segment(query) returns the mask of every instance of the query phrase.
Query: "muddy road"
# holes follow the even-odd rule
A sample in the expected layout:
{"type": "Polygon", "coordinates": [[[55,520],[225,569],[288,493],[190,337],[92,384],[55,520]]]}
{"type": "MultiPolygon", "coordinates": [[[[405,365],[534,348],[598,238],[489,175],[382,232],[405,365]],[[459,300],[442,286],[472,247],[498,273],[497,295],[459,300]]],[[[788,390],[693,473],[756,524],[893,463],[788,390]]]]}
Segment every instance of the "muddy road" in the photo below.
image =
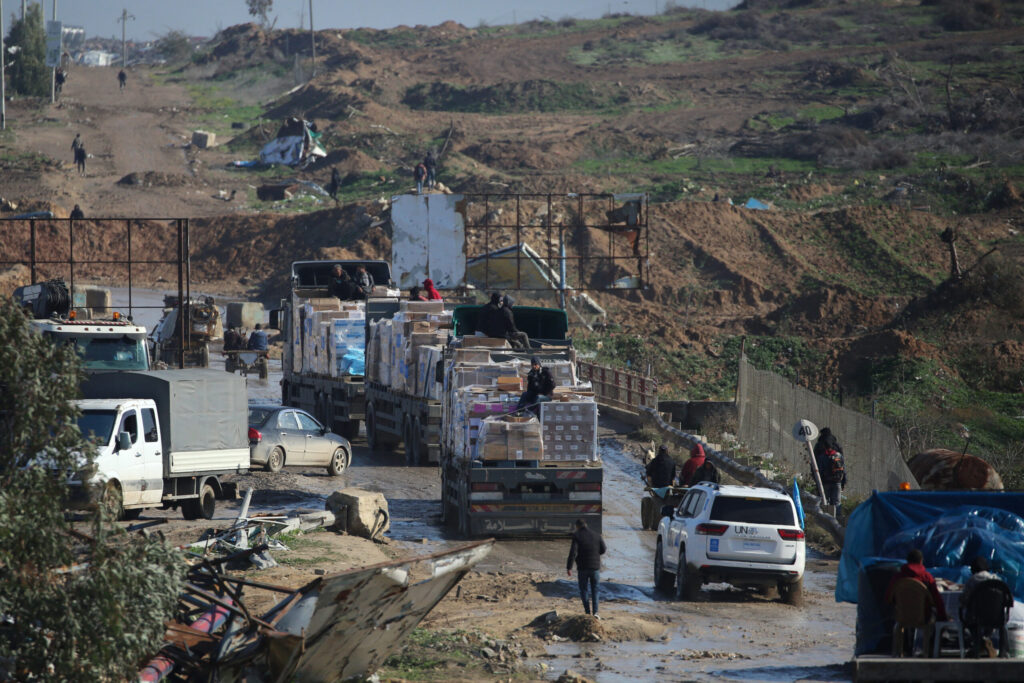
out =
{"type": "MultiPolygon", "coordinates": [[[[628,437],[631,426],[603,419],[599,440],[604,464],[604,537],[609,550],[602,561],[602,642],[579,642],[537,635],[526,627],[534,618],[552,609],[568,617],[582,612],[574,579],[567,579],[564,568],[568,545],[564,540],[502,540],[457,593],[440,603],[424,624],[430,628],[480,629],[498,638],[511,637],[530,644],[526,666],[540,678],[553,678],[569,667],[598,681],[654,680],[821,681],[851,680],[846,664],[853,650],[855,606],[833,602],[836,562],[808,550],[804,605],[798,609],[781,603],[776,596],[762,596],[721,584],[704,587],[698,601],[678,604],[654,590],[651,576],[656,533],[640,529],[641,465],[628,437]]],[[[461,542],[440,520],[440,476],[436,467],[406,467],[402,451],[371,453],[362,434],[353,444],[353,464],[343,475],[331,478],[323,468],[287,468],[278,474],[256,471],[235,478],[242,490],[253,487],[252,512],[280,513],[300,509],[323,509],[326,498],[336,490],[352,486],[381,492],[388,498],[392,524],[384,551],[391,556],[432,552],[461,542]]],[[[214,521],[185,522],[175,511],[146,511],[144,518],[166,517],[172,537],[193,540],[207,527],[223,527],[238,514],[238,503],[219,504],[214,521]]],[[[280,399],[281,361],[271,360],[269,380],[247,379],[250,402],[278,403],[280,399]]],[[[163,299],[160,293],[136,290],[136,301],[145,307],[163,299]]],[[[155,308],[136,311],[140,321],[152,325],[155,308]]],[[[211,354],[211,368],[223,369],[223,357],[215,348],[211,354]]]]}

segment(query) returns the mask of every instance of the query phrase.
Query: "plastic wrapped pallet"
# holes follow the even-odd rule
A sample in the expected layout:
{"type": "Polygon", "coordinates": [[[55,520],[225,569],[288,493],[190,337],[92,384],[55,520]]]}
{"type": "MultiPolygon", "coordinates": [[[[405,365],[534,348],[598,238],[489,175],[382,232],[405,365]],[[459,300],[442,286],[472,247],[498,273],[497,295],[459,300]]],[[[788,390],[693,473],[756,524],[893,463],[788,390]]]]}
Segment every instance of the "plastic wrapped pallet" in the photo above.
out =
{"type": "Polygon", "coordinates": [[[544,459],[556,461],[598,461],[597,440],[597,425],[598,411],[597,404],[592,400],[553,401],[540,404],[542,432],[544,444],[544,459]]]}
{"type": "Polygon", "coordinates": [[[436,381],[436,373],[435,369],[437,362],[442,358],[443,348],[439,345],[418,346],[417,372],[416,395],[424,398],[437,399],[440,394],[440,383],[436,381]]]}
{"type": "Polygon", "coordinates": [[[483,460],[543,460],[543,444],[541,434],[541,423],[535,418],[500,417],[493,416],[483,419],[475,448],[475,458],[483,460]]]}
{"type": "Polygon", "coordinates": [[[444,312],[444,302],[439,300],[435,300],[423,302],[403,300],[399,304],[401,312],[431,313],[438,314],[444,312]]]}

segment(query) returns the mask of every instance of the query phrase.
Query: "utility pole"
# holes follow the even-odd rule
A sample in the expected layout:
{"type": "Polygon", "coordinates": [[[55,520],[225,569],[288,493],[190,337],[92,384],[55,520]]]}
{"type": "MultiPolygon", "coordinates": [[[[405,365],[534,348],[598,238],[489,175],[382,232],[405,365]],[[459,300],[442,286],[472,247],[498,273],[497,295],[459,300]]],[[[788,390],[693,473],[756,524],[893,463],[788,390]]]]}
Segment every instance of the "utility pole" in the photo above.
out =
{"type": "Polygon", "coordinates": [[[122,63],[121,65],[122,69],[126,68],[126,24],[129,19],[135,20],[134,15],[129,14],[126,9],[123,9],[121,17],[118,21],[122,24],[122,63]]]}
{"type": "Polygon", "coordinates": [[[315,36],[313,17],[313,0],[309,0],[310,25],[311,33],[312,62],[311,71],[311,81],[316,73],[316,59],[315,36]]]}
{"type": "MultiPolygon", "coordinates": [[[[51,104],[55,104],[56,84],[56,75],[57,65],[51,68],[51,104]]],[[[57,0],[52,0],[52,21],[57,21],[57,0]]],[[[41,6],[41,10],[45,13],[44,6],[41,6]]],[[[58,56],[58,65],[60,61],[59,54],[58,56]]]]}
{"type": "Polygon", "coordinates": [[[26,4],[27,4],[26,0],[22,0],[21,5],[21,20],[24,21],[26,13],[26,4]]]}
{"type": "Polygon", "coordinates": [[[0,130],[6,130],[5,89],[5,54],[4,37],[3,0],[0,0],[0,130]]]}

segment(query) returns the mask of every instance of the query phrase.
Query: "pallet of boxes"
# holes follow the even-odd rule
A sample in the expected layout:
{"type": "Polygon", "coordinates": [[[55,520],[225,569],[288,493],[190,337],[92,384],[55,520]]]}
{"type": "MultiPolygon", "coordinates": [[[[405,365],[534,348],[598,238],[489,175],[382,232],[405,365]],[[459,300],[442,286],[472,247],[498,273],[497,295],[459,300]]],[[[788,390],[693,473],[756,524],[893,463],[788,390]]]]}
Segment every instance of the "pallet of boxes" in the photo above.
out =
{"type": "Polygon", "coordinates": [[[556,389],[552,402],[540,403],[539,419],[529,410],[516,411],[531,364],[524,358],[514,356],[504,340],[465,336],[461,341],[462,347],[450,352],[445,373],[443,422],[446,427],[444,438],[453,457],[473,461],[474,466],[522,466],[535,467],[598,464],[597,435],[597,405],[590,385],[578,383],[575,372],[574,351],[570,350],[547,350],[554,358],[545,358],[545,349],[536,351],[555,379],[556,389]]]}
{"type": "Polygon", "coordinates": [[[370,322],[367,350],[367,379],[389,387],[394,391],[401,394],[436,400],[440,398],[440,383],[436,381],[434,368],[441,359],[448,339],[452,316],[451,311],[445,311],[441,301],[418,302],[414,301],[401,301],[399,311],[391,318],[370,322]]]}
{"type": "Polygon", "coordinates": [[[365,304],[361,302],[343,302],[335,298],[308,298],[294,297],[291,308],[293,319],[292,329],[300,331],[289,341],[292,345],[292,370],[297,373],[335,377],[364,375],[365,357],[365,304]]]}

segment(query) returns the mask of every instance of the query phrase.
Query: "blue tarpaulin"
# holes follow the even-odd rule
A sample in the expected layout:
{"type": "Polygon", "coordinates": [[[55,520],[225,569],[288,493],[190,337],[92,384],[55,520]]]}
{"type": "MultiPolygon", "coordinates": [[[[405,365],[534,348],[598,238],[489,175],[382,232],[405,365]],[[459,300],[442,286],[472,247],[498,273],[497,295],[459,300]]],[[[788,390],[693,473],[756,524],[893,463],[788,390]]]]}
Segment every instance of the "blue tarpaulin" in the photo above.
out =
{"type": "Polygon", "coordinates": [[[910,548],[919,548],[925,556],[925,565],[932,574],[960,582],[966,578],[970,561],[979,554],[989,559],[993,569],[1002,576],[1018,599],[1024,600],[1024,493],[994,492],[949,492],[905,491],[874,494],[854,510],[847,524],[844,547],[840,561],[835,595],[836,601],[857,602],[859,576],[862,569],[889,558],[902,563],[910,548]]]}
{"type": "Polygon", "coordinates": [[[759,210],[766,210],[771,209],[769,205],[755,198],[749,198],[747,202],[744,204],[744,208],[759,210]]]}

